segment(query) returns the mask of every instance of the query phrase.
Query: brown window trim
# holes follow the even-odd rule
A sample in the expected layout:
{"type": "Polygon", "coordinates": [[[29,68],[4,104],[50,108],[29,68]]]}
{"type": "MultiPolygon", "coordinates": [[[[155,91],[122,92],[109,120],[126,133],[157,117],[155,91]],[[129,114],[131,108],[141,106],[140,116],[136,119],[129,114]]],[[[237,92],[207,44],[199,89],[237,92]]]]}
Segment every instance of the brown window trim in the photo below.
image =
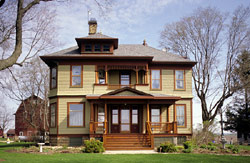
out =
{"type": "Polygon", "coordinates": [[[58,88],[57,87],[57,83],[58,85],[57,81],[58,83],[58,70],[57,66],[54,66],[50,68],[50,90],[58,88]],[[55,87],[52,87],[52,69],[55,68],[56,70],[56,83],[55,87]]]}
{"type": "Polygon", "coordinates": [[[51,103],[50,106],[49,110],[50,108],[49,112],[50,118],[49,124],[50,128],[56,128],[57,124],[57,103],[55,102],[56,103],[51,103]],[[55,105],[55,126],[51,126],[51,109],[52,105],[55,105]]]}
{"type": "Polygon", "coordinates": [[[119,71],[119,83],[121,86],[121,75],[129,75],[129,85],[131,85],[131,72],[129,70],[125,70],[123,71],[119,71]]]}
{"type": "Polygon", "coordinates": [[[181,69],[175,69],[174,72],[174,90],[183,91],[187,90],[186,89],[186,81],[185,74],[185,70],[181,69]],[[181,88],[182,89],[177,89],[176,86],[176,71],[183,71],[183,75],[184,77],[183,82],[184,88],[183,89],[181,88]]]}
{"type": "Polygon", "coordinates": [[[91,49],[93,50],[89,51],[85,51],[85,44],[82,44],[82,49],[81,53],[84,54],[94,54],[92,53],[97,54],[105,54],[103,55],[109,54],[113,54],[113,46],[114,46],[113,44],[105,43],[88,43],[86,44],[91,45],[91,49]],[[94,45],[96,44],[100,44],[101,48],[101,51],[95,51],[94,45]],[[108,45],[110,46],[110,50],[108,51],[103,51],[103,49],[104,45],[108,45]]]}
{"type": "Polygon", "coordinates": [[[161,91],[162,89],[162,69],[150,69],[150,90],[155,91],[161,91]],[[160,70],[160,88],[158,89],[153,89],[152,86],[152,70],[160,70]]]}
{"type": "Polygon", "coordinates": [[[67,127],[70,128],[85,128],[85,102],[68,102],[67,105],[67,127]],[[83,126],[70,126],[69,124],[70,116],[69,112],[70,114],[70,104],[83,104],[83,126]]]}
{"type": "Polygon", "coordinates": [[[177,106],[184,106],[184,126],[179,126],[177,125],[178,128],[186,128],[187,126],[187,117],[186,108],[186,104],[175,104],[175,118],[177,122],[177,106]]]}
{"type": "MultiPolygon", "coordinates": [[[[152,122],[152,117],[151,110],[154,109],[160,109],[160,122],[158,123],[162,123],[162,109],[161,105],[150,105],[150,122],[152,122]]],[[[155,127],[160,127],[158,125],[155,127]]],[[[153,127],[152,124],[151,126],[153,127]]]]}
{"type": "Polygon", "coordinates": [[[70,65],[70,87],[75,88],[82,88],[83,86],[83,65],[74,65],[70,65]],[[73,79],[72,71],[72,67],[74,66],[81,66],[81,85],[80,86],[76,85],[78,86],[73,86],[72,83],[72,77],[73,79]]]}

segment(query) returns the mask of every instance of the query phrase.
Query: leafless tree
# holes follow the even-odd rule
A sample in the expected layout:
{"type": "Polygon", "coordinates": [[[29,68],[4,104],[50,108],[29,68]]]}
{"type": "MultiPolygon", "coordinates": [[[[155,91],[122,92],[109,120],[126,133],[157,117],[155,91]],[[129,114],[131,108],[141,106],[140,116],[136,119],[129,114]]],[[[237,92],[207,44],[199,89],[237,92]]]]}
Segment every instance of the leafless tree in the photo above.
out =
{"type": "Polygon", "coordinates": [[[0,129],[2,129],[3,133],[9,128],[11,127],[11,123],[13,122],[14,118],[13,114],[7,107],[4,103],[0,103],[0,129]]]}
{"type": "Polygon", "coordinates": [[[39,117],[39,121],[44,123],[44,129],[46,129],[46,126],[49,126],[48,121],[48,102],[49,80],[49,70],[47,66],[41,61],[39,57],[35,57],[29,62],[24,63],[23,68],[14,68],[6,70],[5,80],[2,79],[1,87],[2,87],[4,92],[8,97],[21,103],[21,104],[25,111],[27,117],[26,120],[33,128],[39,128],[39,124],[37,124],[37,116],[39,117]],[[31,100],[25,100],[29,98],[31,100]],[[36,114],[39,112],[39,116],[36,114]]]}
{"type": "MultiPolygon", "coordinates": [[[[53,39],[57,37],[55,37],[56,32],[54,23],[55,14],[55,10],[51,8],[56,4],[44,3],[49,1],[64,2],[69,2],[66,4],[70,4],[72,0],[12,0],[4,3],[0,11],[0,71],[6,69],[15,65],[21,65],[27,60],[40,53],[44,51],[52,48],[54,44],[53,39]]],[[[111,5],[111,0],[95,0],[93,3],[98,6],[101,14],[109,10],[111,5]]],[[[84,4],[91,3],[91,1],[85,1],[84,4]]]]}
{"type": "Polygon", "coordinates": [[[55,16],[55,12],[47,7],[45,3],[42,5],[36,5],[43,1],[50,1],[48,0],[32,0],[34,1],[26,0],[28,1],[20,0],[8,1],[1,7],[0,14],[0,46],[1,50],[0,55],[1,55],[0,62],[0,71],[10,67],[15,64],[22,65],[24,61],[38,54],[47,49],[51,48],[53,38],[55,37],[55,29],[53,23],[55,16]],[[23,49],[25,54],[21,57],[23,49]]]}
{"type": "Polygon", "coordinates": [[[167,47],[182,56],[187,57],[198,62],[193,69],[193,78],[195,91],[201,103],[203,121],[213,121],[218,112],[222,107],[226,99],[232,96],[235,91],[240,88],[235,83],[232,73],[237,55],[244,49],[249,46],[250,34],[249,22],[250,12],[249,7],[240,6],[230,15],[222,13],[216,9],[211,7],[198,9],[190,16],[183,18],[179,21],[171,24],[167,24],[161,34],[160,43],[162,47],[167,47]]]}

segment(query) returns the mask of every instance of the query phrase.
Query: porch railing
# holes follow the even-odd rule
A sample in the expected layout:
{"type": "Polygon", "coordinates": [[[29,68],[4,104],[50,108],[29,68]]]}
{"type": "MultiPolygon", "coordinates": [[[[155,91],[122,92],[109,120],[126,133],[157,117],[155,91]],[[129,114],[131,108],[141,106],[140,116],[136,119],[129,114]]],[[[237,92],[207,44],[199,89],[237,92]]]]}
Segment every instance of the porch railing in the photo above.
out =
{"type": "Polygon", "coordinates": [[[113,90],[122,88],[126,87],[135,88],[135,85],[133,84],[126,85],[114,84],[108,84],[108,89],[109,89],[113,90]]]}
{"type": "Polygon", "coordinates": [[[146,122],[147,126],[146,124],[147,128],[147,130],[150,140],[151,144],[151,148],[155,147],[154,146],[154,136],[152,134],[151,126],[150,122],[146,122]]]}
{"type": "Polygon", "coordinates": [[[97,133],[101,134],[104,134],[104,130],[105,122],[92,122],[94,123],[93,127],[94,133],[99,134],[97,133]]]}
{"type": "Polygon", "coordinates": [[[166,133],[177,134],[177,122],[162,122],[160,123],[156,122],[148,122],[150,123],[151,131],[152,135],[154,133],[166,133]]]}

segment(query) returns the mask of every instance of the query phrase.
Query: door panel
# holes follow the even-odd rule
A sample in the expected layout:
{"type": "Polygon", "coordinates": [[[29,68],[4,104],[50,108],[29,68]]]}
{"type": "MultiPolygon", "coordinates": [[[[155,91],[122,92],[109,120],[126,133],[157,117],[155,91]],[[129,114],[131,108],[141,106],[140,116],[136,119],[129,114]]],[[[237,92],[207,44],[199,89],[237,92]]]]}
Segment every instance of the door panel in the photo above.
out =
{"type": "Polygon", "coordinates": [[[132,106],[132,110],[131,115],[132,119],[131,117],[131,133],[139,133],[139,122],[140,124],[139,115],[139,111],[138,106],[132,106]]]}
{"type": "Polygon", "coordinates": [[[117,106],[115,108],[114,106],[111,110],[111,115],[112,113],[111,118],[111,133],[118,133],[120,132],[119,119],[119,110],[117,106]]]}
{"type": "Polygon", "coordinates": [[[129,107],[127,108],[125,108],[121,109],[121,125],[120,123],[121,127],[121,132],[124,133],[124,132],[126,133],[130,132],[130,111],[129,107]]]}

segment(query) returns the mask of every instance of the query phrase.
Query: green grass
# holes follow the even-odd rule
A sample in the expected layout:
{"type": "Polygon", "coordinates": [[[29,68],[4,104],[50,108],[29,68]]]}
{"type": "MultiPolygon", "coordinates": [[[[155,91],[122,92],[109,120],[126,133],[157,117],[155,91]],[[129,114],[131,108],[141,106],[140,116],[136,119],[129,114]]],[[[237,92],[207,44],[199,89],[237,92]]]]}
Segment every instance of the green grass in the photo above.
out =
{"type": "Polygon", "coordinates": [[[133,154],[129,155],[123,154],[115,155],[93,154],[77,153],[79,154],[53,154],[49,155],[43,154],[39,154],[17,153],[9,153],[4,150],[10,149],[14,149],[17,147],[0,147],[0,160],[5,160],[6,163],[11,162],[11,163],[20,162],[61,162],[91,162],[112,163],[135,162],[142,163],[153,162],[151,163],[162,162],[172,162],[176,163],[183,162],[187,163],[190,162],[194,163],[197,162],[208,163],[215,162],[213,163],[222,162],[228,162],[232,163],[237,162],[250,162],[250,156],[241,156],[219,155],[196,154],[133,154]]]}
{"type": "Polygon", "coordinates": [[[249,146],[244,145],[240,145],[239,147],[240,149],[249,150],[250,152],[250,146],[248,145],[249,146]]]}
{"type": "Polygon", "coordinates": [[[0,148],[5,147],[21,147],[19,146],[27,147],[33,145],[37,144],[36,143],[32,142],[13,142],[9,144],[8,144],[4,142],[0,142],[0,148]]]}

